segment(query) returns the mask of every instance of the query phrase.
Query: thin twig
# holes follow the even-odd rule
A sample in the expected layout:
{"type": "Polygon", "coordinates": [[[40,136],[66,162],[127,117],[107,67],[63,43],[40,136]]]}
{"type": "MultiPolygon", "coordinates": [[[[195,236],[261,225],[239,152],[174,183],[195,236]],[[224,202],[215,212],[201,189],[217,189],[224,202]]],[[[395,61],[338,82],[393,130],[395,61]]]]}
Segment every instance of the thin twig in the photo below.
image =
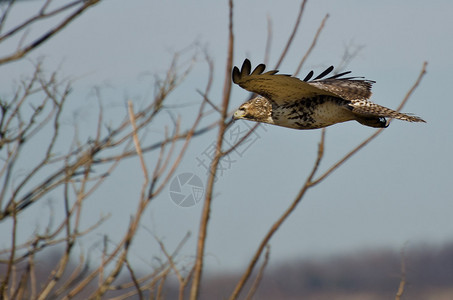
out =
{"type": "Polygon", "coordinates": [[[263,124],[261,123],[257,123],[243,136],[230,148],[222,152],[222,156],[227,156],[246,140],[258,127],[263,126],[263,124]]]}
{"type": "Polygon", "coordinates": [[[404,293],[406,282],[406,266],[405,259],[406,261],[405,252],[405,247],[403,247],[403,249],[401,251],[401,277],[397,292],[395,298],[395,300],[400,300],[404,293]]]}
{"type": "MultiPolygon", "coordinates": [[[[151,279],[151,282],[147,286],[143,285],[139,288],[143,291],[148,287],[151,287],[155,284],[153,283],[158,281],[172,270],[171,266],[167,263],[163,263],[161,267],[153,270],[153,273],[147,275],[139,279],[136,279],[137,283],[129,283],[123,284],[116,286],[112,286],[110,290],[118,290],[127,289],[133,286],[142,284],[146,281],[151,279]]],[[[177,256],[180,251],[184,245],[190,237],[189,231],[178,244],[173,252],[168,256],[173,257],[177,256]]],[[[126,299],[136,294],[135,290],[127,293],[117,297],[112,298],[112,300],[115,299],[115,300],[126,299]]],[[[190,272],[186,279],[185,285],[190,278],[192,272],[190,272]]],[[[160,240],[156,238],[158,241],[160,240]]]]}
{"type": "Polygon", "coordinates": [[[309,48],[301,60],[294,74],[294,75],[298,75],[303,65],[308,57],[309,56],[316,45],[318,39],[322,31],[329,16],[329,14],[326,14],[326,15],[323,19],[315,35],[309,48]]]}
{"type": "Polygon", "coordinates": [[[130,120],[133,130],[133,139],[135,147],[136,150],[140,160],[140,162],[142,169],[144,175],[145,181],[149,181],[149,177],[146,165],[143,156],[142,150],[140,144],[139,138],[138,138],[136,121],[134,112],[133,108],[133,104],[131,100],[129,100],[128,103],[128,112],[130,120]]]}
{"type": "Polygon", "coordinates": [[[138,297],[140,300],[144,299],[143,294],[141,290],[140,286],[134,271],[130,264],[128,260],[126,259],[125,263],[128,270],[130,274],[132,281],[133,282],[138,295],[138,297]]]}
{"type": "Polygon", "coordinates": [[[61,23],[27,45],[19,49],[14,53],[4,57],[0,59],[0,65],[9,62],[20,59],[21,58],[34,49],[38,47],[67,26],[71,22],[76,18],[82,14],[85,10],[94,5],[98,3],[101,0],[91,0],[89,1],[75,1],[79,3],[84,3],[81,7],[71,14],[64,19],[61,23]]]}
{"type": "Polygon", "coordinates": [[[208,98],[207,94],[204,93],[197,89],[197,92],[204,98],[204,102],[205,101],[216,111],[220,114],[221,114],[221,109],[216,106],[218,105],[216,105],[208,98]]]}
{"type": "Polygon", "coordinates": [[[275,67],[275,69],[279,69],[278,68],[282,62],[286,55],[293,41],[300,24],[304,10],[307,0],[303,0],[300,7],[299,13],[296,19],[296,22],[293,28],[293,30],[289,38],[288,39],[286,44],[275,67]]]}
{"type": "Polygon", "coordinates": [[[271,50],[272,40],[273,35],[272,34],[272,20],[270,16],[268,14],[267,17],[267,36],[265,48],[264,60],[264,64],[268,65],[271,50]]]}
{"type": "Polygon", "coordinates": [[[246,300],[251,300],[256,292],[257,289],[261,281],[264,274],[264,271],[267,265],[269,260],[270,247],[268,244],[266,247],[265,257],[264,255],[264,261],[260,268],[256,277],[245,299],[246,300]]]}
{"type": "MultiPolygon", "coordinates": [[[[17,225],[18,227],[17,220],[17,216],[15,206],[13,209],[13,221],[11,233],[11,250],[8,259],[7,271],[6,272],[2,277],[2,281],[0,287],[0,297],[6,295],[10,279],[11,279],[11,275],[13,271],[14,264],[16,253],[17,225]]],[[[12,275],[13,279],[15,279],[15,276],[13,276],[12,275]]]]}

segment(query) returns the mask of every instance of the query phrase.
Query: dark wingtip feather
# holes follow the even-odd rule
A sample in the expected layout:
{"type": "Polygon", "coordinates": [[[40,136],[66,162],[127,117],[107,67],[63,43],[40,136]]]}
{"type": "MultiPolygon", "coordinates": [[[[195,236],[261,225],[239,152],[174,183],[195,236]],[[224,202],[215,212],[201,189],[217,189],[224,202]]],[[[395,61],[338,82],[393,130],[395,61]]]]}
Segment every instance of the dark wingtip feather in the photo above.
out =
{"type": "Polygon", "coordinates": [[[249,75],[251,71],[251,63],[249,59],[245,59],[241,69],[241,74],[242,76],[247,75],[249,75]]]}
{"type": "Polygon", "coordinates": [[[265,73],[263,73],[266,68],[266,64],[259,64],[251,73],[251,63],[249,59],[245,59],[240,70],[239,69],[239,68],[235,66],[232,71],[232,78],[233,82],[237,84],[244,78],[251,75],[259,75],[263,74],[268,75],[273,75],[279,72],[277,71],[279,70],[272,70],[265,73]]]}
{"type": "Polygon", "coordinates": [[[235,66],[233,69],[232,74],[232,79],[234,83],[238,83],[238,82],[240,79],[241,75],[239,70],[238,67],[235,66]]]}
{"type": "Polygon", "coordinates": [[[265,69],[266,68],[265,64],[259,64],[253,71],[251,74],[252,75],[258,75],[262,73],[265,69]]]}
{"type": "MultiPolygon", "coordinates": [[[[232,78],[233,82],[237,84],[244,76],[246,76],[250,75],[251,67],[251,63],[249,59],[245,59],[240,70],[239,69],[239,68],[235,66],[233,69],[232,74],[232,78]]],[[[256,70],[259,66],[255,69],[254,73],[256,70]]]]}
{"type": "Polygon", "coordinates": [[[334,68],[335,67],[331,66],[329,67],[314,79],[315,80],[317,80],[322,78],[331,72],[334,68]]]}
{"type": "Polygon", "coordinates": [[[303,80],[304,81],[309,81],[312,77],[314,74],[314,72],[312,71],[310,71],[303,80]]]}
{"type": "MultiPolygon", "coordinates": [[[[347,71],[345,72],[341,72],[343,73],[336,74],[328,78],[329,79],[334,79],[345,75],[351,73],[351,71],[347,71]]],[[[357,77],[352,77],[350,78],[344,78],[347,79],[352,79],[357,77]]]]}

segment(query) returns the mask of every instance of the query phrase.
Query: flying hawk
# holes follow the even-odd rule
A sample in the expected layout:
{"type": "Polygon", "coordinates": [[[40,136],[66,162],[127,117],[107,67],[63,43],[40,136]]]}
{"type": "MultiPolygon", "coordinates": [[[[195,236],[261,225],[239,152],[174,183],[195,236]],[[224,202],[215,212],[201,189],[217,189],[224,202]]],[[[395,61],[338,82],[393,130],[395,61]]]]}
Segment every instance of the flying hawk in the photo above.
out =
{"type": "Polygon", "coordinates": [[[265,65],[260,63],[251,73],[251,62],[246,58],[241,69],[233,67],[232,78],[234,83],[251,92],[258,94],[258,96],[242,104],[234,114],[233,119],[243,119],[297,129],[313,129],[325,127],[338,123],[353,120],[367,126],[380,128],[389,126],[386,118],[394,118],[411,122],[426,122],[418,117],[401,113],[368,101],[371,95],[371,88],[374,81],[363,79],[363,77],[343,77],[351,72],[344,72],[324,79],[333,69],[333,65],[312,80],[313,70],[302,80],[289,75],[276,74],[279,70],[272,70],[264,73],[265,65]]]}

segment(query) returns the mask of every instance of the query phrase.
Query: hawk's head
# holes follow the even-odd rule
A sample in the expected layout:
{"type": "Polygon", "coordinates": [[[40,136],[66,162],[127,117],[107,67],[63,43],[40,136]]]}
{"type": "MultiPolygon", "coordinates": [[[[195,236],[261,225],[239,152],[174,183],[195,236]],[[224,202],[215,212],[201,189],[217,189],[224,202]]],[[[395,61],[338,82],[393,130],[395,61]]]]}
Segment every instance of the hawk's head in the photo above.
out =
{"type": "Polygon", "coordinates": [[[242,104],[236,111],[233,116],[233,120],[242,119],[251,120],[251,121],[268,123],[273,124],[272,115],[272,105],[269,100],[262,96],[258,96],[242,104]]]}

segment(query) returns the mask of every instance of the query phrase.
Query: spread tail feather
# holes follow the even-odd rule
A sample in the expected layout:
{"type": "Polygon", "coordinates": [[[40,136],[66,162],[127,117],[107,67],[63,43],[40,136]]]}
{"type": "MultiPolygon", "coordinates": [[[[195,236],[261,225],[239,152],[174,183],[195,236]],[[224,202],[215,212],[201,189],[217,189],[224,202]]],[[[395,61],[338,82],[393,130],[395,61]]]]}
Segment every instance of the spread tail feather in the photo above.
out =
{"type": "Polygon", "coordinates": [[[389,108],[382,106],[376,104],[368,101],[354,101],[350,104],[350,108],[357,117],[357,121],[365,125],[375,127],[387,127],[388,123],[385,118],[392,118],[406,121],[411,122],[425,122],[422,118],[412,115],[398,112],[389,108]]]}

